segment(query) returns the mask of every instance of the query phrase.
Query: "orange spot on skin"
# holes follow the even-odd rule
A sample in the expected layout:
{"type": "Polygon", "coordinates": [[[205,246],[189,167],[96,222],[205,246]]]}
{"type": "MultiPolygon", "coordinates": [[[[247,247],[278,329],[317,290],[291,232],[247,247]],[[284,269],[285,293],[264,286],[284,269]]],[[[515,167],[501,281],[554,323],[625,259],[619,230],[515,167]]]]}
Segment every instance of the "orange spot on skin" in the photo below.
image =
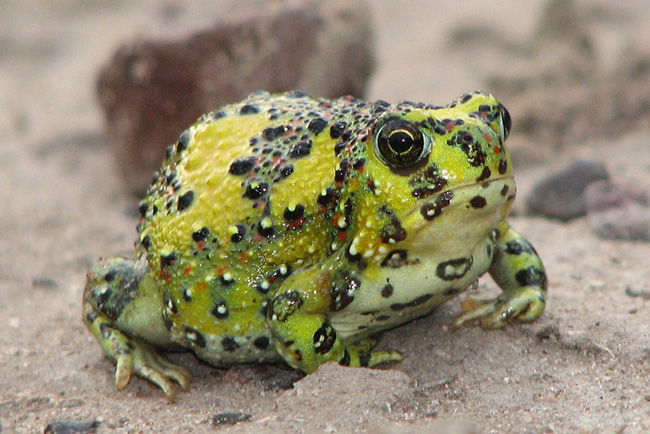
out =
{"type": "Polygon", "coordinates": [[[207,290],[208,286],[207,283],[202,281],[202,282],[197,283],[196,287],[195,287],[197,291],[202,292],[206,290],[207,290]]]}
{"type": "Polygon", "coordinates": [[[501,148],[496,144],[494,145],[493,146],[493,152],[498,155],[499,154],[501,153],[501,148]]]}
{"type": "Polygon", "coordinates": [[[301,218],[291,221],[288,225],[290,229],[297,229],[301,227],[304,224],[305,220],[305,219],[301,217],[301,218]]]}
{"type": "Polygon", "coordinates": [[[184,269],[183,271],[186,276],[190,275],[192,272],[192,267],[189,265],[187,265],[184,269]]]}
{"type": "Polygon", "coordinates": [[[198,249],[200,250],[204,250],[205,248],[205,242],[203,241],[199,241],[197,244],[198,249]]]}
{"type": "Polygon", "coordinates": [[[456,125],[454,122],[447,122],[445,126],[445,130],[449,132],[453,131],[455,129],[456,125]]]}
{"type": "Polygon", "coordinates": [[[243,263],[245,263],[249,261],[249,259],[250,259],[247,251],[241,251],[239,255],[239,261],[243,263]]]}
{"type": "Polygon", "coordinates": [[[486,142],[491,143],[492,141],[492,137],[488,134],[484,134],[483,137],[486,142]]]}
{"type": "Polygon", "coordinates": [[[346,231],[343,231],[339,232],[337,237],[340,242],[345,242],[347,239],[347,233],[346,231]]]}

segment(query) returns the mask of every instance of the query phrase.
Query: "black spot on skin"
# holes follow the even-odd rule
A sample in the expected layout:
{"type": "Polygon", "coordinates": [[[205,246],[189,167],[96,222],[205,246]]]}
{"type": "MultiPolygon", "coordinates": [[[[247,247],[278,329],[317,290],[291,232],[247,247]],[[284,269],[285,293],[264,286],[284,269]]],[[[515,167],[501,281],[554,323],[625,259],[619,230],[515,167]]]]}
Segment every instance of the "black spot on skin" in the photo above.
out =
{"type": "Polygon", "coordinates": [[[265,182],[253,182],[247,186],[247,187],[243,196],[253,200],[257,199],[261,197],[267,192],[269,188],[269,184],[265,182]]]}
{"type": "Polygon", "coordinates": [[[192,295],[191,297],[190,290],[186,288],[182,291],[182,296],[184,301],[189,303],[190,302],[193,300],[192,295]]]}
{"type": "Polygon", "coordinates": [[[232,352],[238,349],[240,345],[236,342],[234,338],[230,337],[224,337],[221,342],[223,349],[227,352],[232,352]]]}
{"type": "Polygon", "coordinates": [[[177,152],[181,152],[187,149],[190,139],[191,136],[189,131],[185,130],[179,137],[176,147],[177,152]]]}
{"type": "Polygon", "coordinates": [[[385,321],[390,319],[391,317],[388,315],[378,315],[375,319],[378,321],[385,321]]]}
{"type": "Polygon", "coordinates": [[[454,296],[460,293],[461,291],[461,289],[452,287],[444,291],[444,295],[447,296],[454,296]]]}
{"type": "Polygon", "coordinates": [[[247,173],[252,170],[255,165],[256,161],[256,157],[252,156],[247,157],[241,157],[234,160],[231,164],[229,169],[229,173],[233,175],[243,175],[247,173]]]}
{"type": "Polygon", "coordinates": [[[408,308],[412,308],[422,304],[429,300],[434,294],[425,294],[419,297],[418,297],[410,302],[406,303],[397,303],[390,306],[391,310],[395,311],[399,311],[408,308]]]}
{"type": "Polygon", "coordinates": [[[515,255],[519,255],[523,253],[532,254],[536,254],[534,247],[527,241],[523,239],[519,239],[517,240],[513,240],[506,243],[503,247],[504,253],[515,255]]]}
{"type": "Polygon", "coordinates": [[[539,287],[544,290],[548,289],[547,288],[547,278],[545,272],[534,266],[530,266],[530,267],[523,269],[516,273],[515,278],[518,283],[522,286],[534,286],[539,287]]]}
{"type": "Polygon", "coordinates": [[[161,267],[168,267],[174,264],[177,258],[177,253],[173,252],[167,255],[161,255],[160,257],[160,261],[161,267]]]}
{"type": "Polygon", "coordinates": [[[97,319],[99,315],[96,311],[92,310],[87,313],[86,318],[87,323],[92,324],[97,319]]]}
{"type": "Polygon", "coordinates": [[[509,190],[509,186],[508,185],[504,185],[500,193],[501,195],[501,196],[505,197],[507,195],[509,190]]]}
{"type": "Polygon", "coordinates": [[[389,284],[387,284],[382,288],[381,293],[382,297],[387,298],[391,297],[393,295],[394,289],[393,285],[389,284]]]}
{"type": "Polygon", "coordinates": [[[275,127],[269,127],[263,130],[262,134],[264,138],[268,141],[272,141],[284,135],[286,128],[285,126],[279,126],[275,127]]]}
{"type": "Polygon", "coordinates": [[[141,202],[138,209],[139,209],[139,214],[141,218],[143,218],[145,217],[148,210],[148,204],[145,202],[141,202]]]}
{"type": "Polygon", "coordinates": [[[148,250],[151,244],[151,239],[150,235],[146,235],[141,239],[141,243],[144,248],[148,250]]]}
{"type": "Polygon", "coordinates": [[[443,280],[449,281],[462,278],[471,268],[473,261],[471,257],[467,258],[458,258],[449,260],[438,264],[436,271],[437,276],[443,280]]]}
{"type": "Polygon", "coordinates": [[[288,164],[285,166],[280,170],[281,178],[285,178],[292,174],[294,170],[294,166],[290,164],[288,164]]]}
{"type": "Polygon", "coordinates": [[[205,338],[200,332],[193,328],[189,327],[185,327],[185,333],[189,340],[199,347],[201,348],[205,348],[206,344],[206,342],[205,338]]]}
{"type": "Polygon", "coordinates": [[[283,217],[288,221],[293,221],[302,218],[304,215],[304,209],[305,211],[304,205],[300,204],[297,204],[293,209],[288,208],[288,207],[284,209],[283,217]]]}
{"type": "Polygon", "coordinates": [[[408,254],[407,250],[403,249],[396,249],[389,252],[381,263],[381,266],[384,267],[399,268],[407,264],[407,260],[408,254]]]}
{"type": "Polygon", "coordinates": [[[259,336],[261,337],[256,338],[253,343],[256,348],[260,350],[267,350],[270,346],[270,341],[268,337],[264,336],[259,336]]]}
{"type": "Polygon", "coordinates": [[[226,113],[222,111],[217,111],[219,112],[215,112],[212,116],[212,119],[215,120],[217,120],[226,117],[227,115],[226,113]]]}
{"type": "Polygon", "coordinates": [[[117,270],[111,270],[104,275],[104,280],[109,283],[113,281],[117,275],[117,270]]]}
{"type": "Polygon", "coordinates": [[[344,122],[339,121],[339,122],[334,123],[330,128],[330,136],[332,139],[336,139],[340,137],[344,132],[348,125],[344,122]]]}
{"type": "Polygon", "coordinates": [[[101,334],[104,339],[108,339],[111,335],[112,334],[112,330],[110,326],[106,323],[101,323],[99,329],[100,327],[100,332],[101,334]]]}
{"type": "Polygon", "coordinates": [[[254,114],[259,113],[259,109],[257,106],[249,104],[245,104],[247,105],[242,106],[239,111],[239,114],[243,115],[254,114]]]}
{"type": "Polygon", "coordinates": [[[351,358],[350,359],[350,355],[347,349],[345,349],[344,353],[340,361],[339,362],[340,365],[345,366],[349,366],[351,358]]]}
{"type": "Polygon", "coordinates": [[[298,158],[306,156],[310,154],[312,143],[311,139],[304,141],[300,141],[293,146],[290,152],[290,158],[298,158]]]}
{"type": "Polygon", "coordinates": [[[217,318],[218,319],[222,320],[228,317],[229,315],[229,311],[227,306],[225,302],[221,300],[221,302],[216,303],[212,310],[211,309],[211,314],[217,318]]]}
{"type": "Polygon", "coordinates": [[[332,285],[330,309],[334,311],[342,310],[354,301],[354,296],[356,291],[361,285],[361,281],[358,279],[351,276],[347,273],[342,273],[333,280],[332,285]]]}
{"type": "Polygon", "coordinates": [[[359,363],[361,367],[366,367],[370,364],[371,356],[370,351],[364,351],[359,353],[359,363]]]}
{"type": "Polygon", "coordinates": [[[314,333],[313,340],[313,344],[314,352],[322,355],[327,353],[331,350],[337,339],[337,335],[335,331],[331,325],[327,323],[323,323],[321,327],[314,333]]]}
{"type": "Polygon", "coordinates": [[[206,241],[210,235],[210,230],[206,227],[202,227],[202,228],[194,232],[193,231],[192,237],[195,242],[197,242],[206,241]]]}
{"type": "Polygon", "coordinates": [[[475,209],[479,209],[484,207],[488,204],[487,203],[486,199],[482,196],[478,195],[471,198],[469,202],[471,207],[475,209]]]}
{"type": "Polygon", "coordinates": [[[308,130],[312,132],[315,136],[321,133],[328,124],[328,123],[325,119],[319,118],[315,118],[310,122],[308,126],[308,130]]]}
{"type": "Polygon", "coordinates": [[[423,205],[420,209],[422,215],[424,219],[430,221],[441,215],[443,208],[449,206],[454,196],[453,191],[446,191],[438,196],[433,203],[427,203],[423,205]]]}
{"type": "Polygon", "coordinates": [[[179,197],[178,201],[177,206],[178,211],[182,211],[190,207],[192,204],[194,200],[194,192],[190,190],[179,197]]]}
{"type": "Polygon", "coordinates": [[[231,240],[233,243],[237,243],[241,241],[244,237],[246,233],[246,227],[244,224],[238,223],[234,225],[236,226],[237,232],[231,235],[231,240]]]}
{"type": "Polygon", "coordinates": [[[506,173],[508,168],[508,164],[506,159],[501,159],[498,164],[498,170],[499,174],[504,174],[506,173]]]}
{"type": "Polygon", "coordinates": [[[487,179],[491,176],[491,170],[486,166],[485,166],[481,174],[477,179],[477,182],[481,182],[487,179]]]}
{"type": "Polygon", "coordinates": [[[275,233],[275,229],[273,225],[267,226],[262,223],[266,220],[264,220],[257,225],[257,229],[259,234],[265,237],[270,237],[274,235],[275,233]]]}

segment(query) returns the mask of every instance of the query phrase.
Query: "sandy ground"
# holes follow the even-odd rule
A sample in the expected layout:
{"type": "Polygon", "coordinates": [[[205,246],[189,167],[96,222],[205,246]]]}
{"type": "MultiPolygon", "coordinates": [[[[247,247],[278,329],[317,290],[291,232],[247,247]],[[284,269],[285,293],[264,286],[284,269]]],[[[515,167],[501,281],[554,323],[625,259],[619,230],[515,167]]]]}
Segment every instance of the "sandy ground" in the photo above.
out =
{"type": "MultiPolygon", "coordinates": [[[[431,315],[385,334],[380,345],[401,350],[407,355],[402,363],[380,370],[350,369],[328,364],[287,390],[274,386],[292,372],[279,367],[247,366],[217,371],[184,354],[173,357],[188,366],[195,377],[192,389],[171,405],[154,386],[137,378],[121,393],[113,387],[113,368],[80,321],[81,294],[87,267],[100,255],[129,254],[135,236],[136,200],[125,192],[103,130],[102,119],[93,90],[96,71],[119,43],[139,35],[177,35],[209,24],[223,5],[175,1],[108,2],[75,0],[0,2],[0,327],[0,432],[42,432],[49,422],[100,420],[98,432],[340,432],[517,432],[650,433],[650,244],[597,239],[584,218],[566,224],[528,216],[512,218],[512,224],[532,241],[544,259],[550,279],[549,303],[544,318],[531,325],[514,325],[496,333],[469,326],[452,333],[447,326],[460,308],[455,300],[431,315]],[[249,420],[234,425],[215,425],[214,416],[228,412],[250,415],[249,420]],[[181,11],[170,21],[169,10],[181,11]]],[[[455,49],[448,38],[455,31],[491,27],[508,42],[530,39],[542,7],[542,1],[441,2],[443,1],[374,1],[378,63],[368,97],[392,100],[411,99],[443,104],[469,89],[484,88],[488,74],[508,70],[512,54],[489,46],[480,53],[455,49]]],[[[591,138],[570,144],[542,164],[522,166],[518,172],[521,202],[534,181],[577,155],[604,162],[616,180],[650,191],[650,131],[639,128],[611,138],[591,138]]],[[[592,0],[579,3],[595,12],[588,17],[606,68],[629,36],[650,20],[650,3],[641,0],[622,2],[592,0]]],[[[489,292],[495,289],[488,279],[479,289],[489,292]]],[[[516,130],[519,113],[512,112],[516,130]]]]}

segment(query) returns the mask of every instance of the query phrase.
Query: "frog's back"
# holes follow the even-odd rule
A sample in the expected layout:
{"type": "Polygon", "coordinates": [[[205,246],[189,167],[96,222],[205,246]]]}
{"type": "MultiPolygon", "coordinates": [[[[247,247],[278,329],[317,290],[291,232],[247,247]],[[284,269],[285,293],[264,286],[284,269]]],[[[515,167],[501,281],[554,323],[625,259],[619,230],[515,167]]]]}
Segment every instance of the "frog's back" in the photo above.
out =
{"type": "Polygon", "coordinates": [[[141,207],[139,254],[147,257],[153,277],[160,283],[166,303],[165,314],[178,341],[195,347],[197,354],[204,352],[213,363],[270,358],[276,354],[271,349],[264,322],[267,295],[295,269],[315,263],[331,252],[332,236],[331,220],[334,216],[335,173],[339,165],[342,144],[354,142],[359,134],[368,134],[363,128],[347,128],[353,123],[358,126],[371,117],[369,104],[348,98],[335,101],[315,100],[298,93],[273,96],[260,92],[242,102],[208,114],[181,135],[178,142],[168,150],[167,160],[155,178],[141,207]]]}

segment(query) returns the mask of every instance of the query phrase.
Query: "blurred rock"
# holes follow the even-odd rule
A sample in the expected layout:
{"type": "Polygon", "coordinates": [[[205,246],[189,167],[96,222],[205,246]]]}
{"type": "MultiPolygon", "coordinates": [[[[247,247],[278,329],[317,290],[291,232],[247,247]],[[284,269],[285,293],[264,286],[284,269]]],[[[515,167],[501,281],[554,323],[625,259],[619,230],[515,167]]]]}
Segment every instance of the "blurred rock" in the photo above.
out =
{"type": "MultiPolygon", "coordinates": [[[[618,46],[604,45],[603,34],[593,27],[593,16],[607,17],[613,22],[620,18],[614,8],[583,3],[572,0],[547,1],[532,38],[521,42],[513,42],[502,36],[503,42],[496,36],[498,46],[504,47],[514,59],[487,80],[486,88],[498,96],[513,115],[513,134],[509,140],[512,148],[527,148],[519,153],[532,161],[554,158],[560,148],[599,138],[616,136],[637,128],[650,127],[650,50],[647,43],[647,32],[643,38],[632,31],[624,32],[627,43],[618,46]]],[[[626,28],[622,22],[619,28],[626,28]]]]}
{"type": "Polygon", "coordinates": [[[618,185],[607,181],[599,181],[591,183],[587,188],[584,195],[586,208],[588,214],[592,214],[616,208],[620,208],[633,203],[643,206],[650,206],[650,199],[647,192],[635,187],[618,185]]]}
{"type": "Polygon", "coordinates": [[[597,181],[609,179],[609,175],[605,166],[599,162],[579,160],[567,167],[544,178],[534,187],[527,200],[527,213],[535,215],[540,215],[566,221],[586,215],[586,207],[584,195],[585,191],[590,184],[597,181]]]}
{"type": "Polygon", "coordinates": [[[591,227],[598,236],[605,239],[629,240],[650,242],[650,198],[646,192],[636,188],[620,186],[604,181],[600,181],[590,184],[585,192],[585,201],[591,227]]]}
{"type": "Polygon", "coordinates": [[[200,31],[181,41],[137,41],[123,45],[98,75],[97,89],[107,122],[107,130],[114,144],[118,161],[131,191],[139,194],[147,187],[153,173],[160,166],[166,147],[177,139],[178,135],[203,113],[242,99],[250,93],[259,90],[274,92],[299,89],[313,96],[335,97],[347,94],[362,96],[373,65],[372,40],[368,6],[361,0],[320,3],[314,0],[266,2],[244,1],[233,13],[210,29],[200,31]]]}

